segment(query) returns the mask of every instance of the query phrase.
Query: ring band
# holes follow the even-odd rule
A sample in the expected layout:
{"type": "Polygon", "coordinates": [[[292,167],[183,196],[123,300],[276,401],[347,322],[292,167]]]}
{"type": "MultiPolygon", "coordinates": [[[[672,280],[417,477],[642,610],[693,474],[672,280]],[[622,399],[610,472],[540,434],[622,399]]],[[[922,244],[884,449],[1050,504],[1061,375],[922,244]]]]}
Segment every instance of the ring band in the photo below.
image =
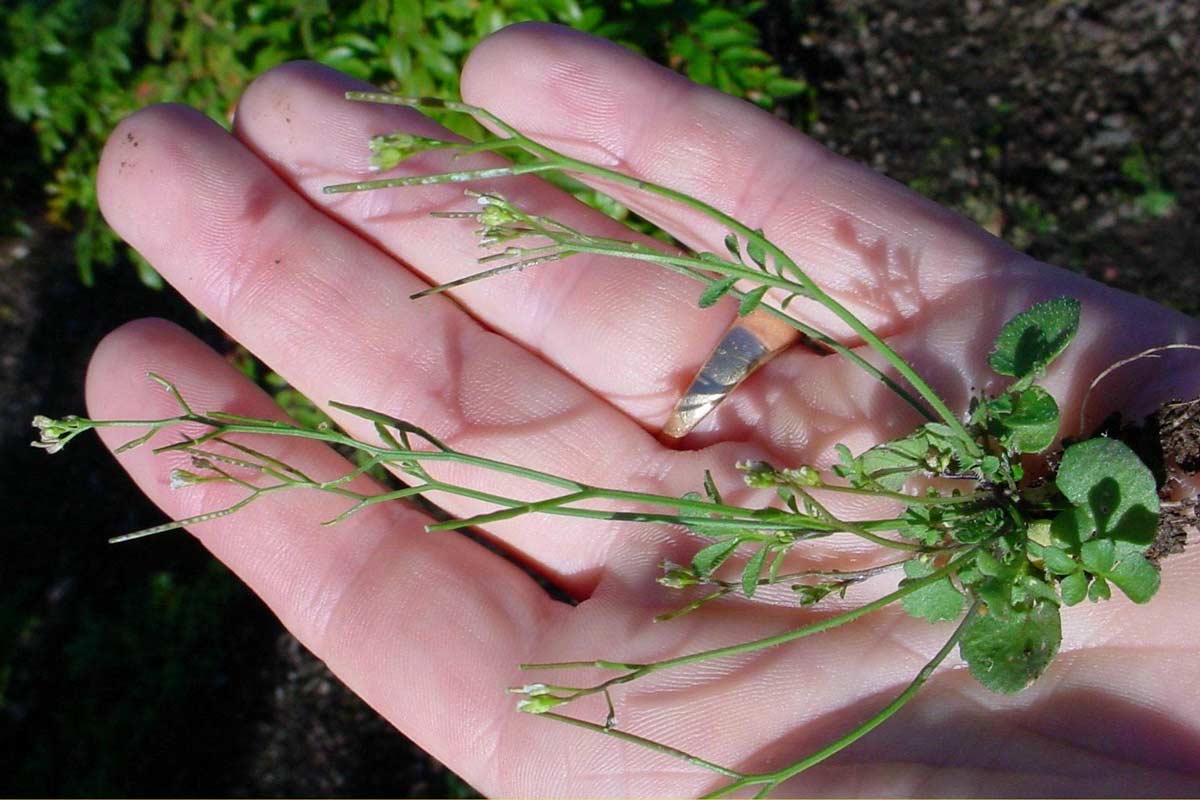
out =
{"type": "Polygon", "coordinates": [[[734,321],[708,357],[687,390],[678,401],[662,430],[663,438],[680,439],[689,433],[735,389],[758,368],[794,342],[801,335],[796,329],[761,308],[734,321]]]}

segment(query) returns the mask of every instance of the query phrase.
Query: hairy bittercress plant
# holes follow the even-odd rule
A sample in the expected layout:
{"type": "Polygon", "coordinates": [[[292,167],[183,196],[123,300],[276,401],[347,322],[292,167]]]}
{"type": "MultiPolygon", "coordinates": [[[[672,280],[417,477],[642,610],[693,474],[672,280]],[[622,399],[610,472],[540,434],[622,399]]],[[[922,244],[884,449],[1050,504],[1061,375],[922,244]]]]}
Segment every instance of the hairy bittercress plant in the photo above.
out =
{"type": "Polygon", "coordinates": [[[714,797],[755,785],[761,794],[855,742],[905,705],[956,646],[976,679],[995,692],[1016,692],[1031,684],[1054,659],[1061,641],[1060,606],[1109,599],[1114,586],[1138,604],[1148,601],[1159,587],[1159,571],[1143,554],[1156,534],[1160,501],[1153,475],[1130,448],[1115,439],[1095,438],[1067,446],[1050,477],[1028,480],[1021,457],[1049,451],[1059,438],[1059,409],[1053,396],[1036,383],[1077,332],[1081,311],[1079,302],[1065,296],[1035,305],[1002,326],[988,360],[994,372],[1013,379],[1003,393],[976,397],[965,420],[953,412],[923,378],[864,323],[825,291],[765,235],[691,196],[561,154],[527,137],[485,110],[450,101],[354,92],[348,98],[466,114],[498,133],[474,142],[440,140],[398,133],[371,140],[374,167],[387,171],[417,152],[511,152],[517,159],[507,165],[439,174],[388,178],[327,187],[328,193],[474,181],[540,172],[587,176],[681,203],[726,228],[725,253],[677,253],[614,238],[597,237],[524,210],[498,194],[469,191],[476,209],[435,215],[473,221],[489,254],[480,259],[484,271],[420,292],[417,297],[589,252],[645,261],[691,276],[703,285],[698,304],[708,307],[727,294],[739,298],[741,315],[762,307],[821,345],[868,371],[921,413],[926,422],[912,432],[857,454],[838,444],[839,462],[829,474],[807,465],[738,464],[748,486],[775,490],[780,507],[749,508],[726,503],[710,475],[699,492],[679,498],[588,485],[564,477],[457,451],[420,428],[376,411],[333,402],[334,407],[372,422],[380,442],[370,444],[333,430],[192,410],[171,384],[155,376],[182,408],[179,416],[149,421],[34,420],[51,453],[84,430],[121,425],[148,429],[120,449],[140,446],[164,428],[192,422],[209,427],[205,433],[155,450],[190,453],[193,468],[172,473],[175,486],[224,481],[244,487],[246,496],[232,506],[119,537],[120,541],[202,522],[231,513],[268,494],[300,487],[335,493],[350,503],[333,524],[372,504],[421,495],[453,494],[491,503],[496,511],[430,525],[430,530],[453,530],[536,513],[683,526],[707,541],[686,565],[664,563],[660,584],[689,594],[684,605],[658,618],[667,621],[735,593],[751,599],[763,586],[789,587],[799,605],[813,605],[832,593],[844,597],[861,581],[892,570],[899,579],[893,592],[846,612],[771,637],[648,663],[601,659],[522,665],[527,671],[599,668],[615,674],[600,683],[572,686],[533,682],[510,690],[521,696],[517,709],[654,749],[730,778],[714,797]],[[777,646],[845,624],[897,602],[909,614],[933,623],[958,621],[944,645],[893,701],[860,726],[803,759],[770,773],[742,773],[618,727],[609,693],[652,673],[777,646]],[[305,437],[352,449],[359,457],[359,468],[335,480],[321,481],[229,437],[234,433],[305,437]],[[841,533],[898,551],[898,559],[862,571],[785,571],[786,554],[807,541],[841,533]],[[433,479],[424,464],[451,461],[524,478],[559,491],[543,501],[497,495],[433,479]],[[817,303],[842,320],[899,378],[893,378],[825,333],[790,317],[784,310],[797,298],[817,303]],[[837,517],[818,498],[831,493],[849,493],[891,500],[901,510],[888,519],[850,520],[837,517]],[[351,479],[382,464],[398,472],[409,485],[384,494],[366,495],[349,489],[351,479]],[[589,695],[604,695],[611,713],[600,723],[565,715],[564,706],[589,695]],[[655,511],[598,510],[588,504],[599,499],[655,511]],[[906,492],[916,478],[931,488],[906,492]],[[768,291],[781,300],[776,306],[763,304],[768,291]]]}

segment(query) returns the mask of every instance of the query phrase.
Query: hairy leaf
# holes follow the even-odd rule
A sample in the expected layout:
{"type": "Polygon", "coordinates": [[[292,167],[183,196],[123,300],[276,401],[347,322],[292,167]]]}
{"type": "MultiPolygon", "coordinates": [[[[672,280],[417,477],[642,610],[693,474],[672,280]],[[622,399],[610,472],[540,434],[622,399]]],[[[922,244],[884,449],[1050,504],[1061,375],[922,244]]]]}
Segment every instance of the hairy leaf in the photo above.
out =
{"type": "Polygon", "coordinates": [[[765,286],[761,286],[744,294],[739,305],[738,316],[745,316],[750,313],[760,305],[769,287],[765,286]]]}
{"type": "Polygon", "coordinates": [[[742,263],[742,257],[737,237],[734,234],[730,233],[724,237],[724,243],[727,250],[733,257],[737,263],[742,263]]]}
{"type": "Polygon", "coordinates": [[[1130,600],[1139,604],[1148,602],[1158,591],[1161,581],[1161,573],[1139,552],[1132,552],[1120,559],[1112,572],[1105,577],[1123,591],[1130,600]]]}
{"type": "Polygon", "coordinates": [[[1047,601],[1036,601],[1029,609],[1018,609],[1004,615],[988,612],[977,616],[968,626],[960,643],[960,652],[972,675],[986,687],[996,692],[1011,693],[1024,689],[1039,677],[1057,654],[1061,641],[1061,620],[1058,607],[1047,601]]]}
{"type": "Polygon", "coordinates": [[[1118,587],[1133,602],[1141,604],[1151,599],[1158,590],[1161,580],[1160,572],[1143,555],[1141,546],[1125,542],[1115,542],[1110,567],[1105,570],[1095,570],[1099,575],[1118,587]]]}
{"type": "Polygon", "coordinates": [[[706,578],[712,574],[732,554],[739,544],[739,540],[735,536],[715,543],[703,548],[694,555],[692,562],[692,568],[697,575],[706,578]]]}
{"type": "MultiPolygon", "coordinates": [[[[746,249],[749,256],[758,267],[764,270],[766,269],[766,255],[765,250],[761,244],[754,240],[748,240],[746,249]]],[[[755,231],[761,235],[761,231],[755,231]]]]}
{"type": "Polygon", "coordinates": [[[770,549],[768,545],[764,545],[752,555],[744,567],[742,575],[742,586],[744,594],[748,597],[752,597],[756,591],[764,566],[766,557],[770,549]]]}
{"type": "Polygon", "coordinates": [[[1079,301],[1069,297],[1061,297],[1040,303],[1019,314],[1003,326],[995,342],[993,350],[988,359],[990,365],[998,373],[1019,378],[1031,375],[1043,369],[1063,351],[1072,339],[1078,327],[1081,307],[1079,301]]]}
{"type": "Polygon", "coordinates": [[[1049,447],[1057,435],[1059,427],[1059,410],[1053,396],[1040,387],[1034,386],[1013,396],[1013,405],[1011,413],[1001,418],[1000,423],[1012,433],[1012,448],[1021,453],[1038,453],[1049,447]]]}
{"type": "MultiPolygon", "coordinates": [[[[949,577],[945,577],[902,598],[901,603],[904,610],[913,616],[932,622],[956,619],[962,612],[965,604],[965,597],[953,584],[949,577]]],[[[912,559],[904,563],[904,571],[908,579],[917,579],[927,577],[936,571],[932,565],[917,559],[912,559]]]]}
{"type": "Polygon", "coordinates": [[[702,293],[699,300],[699,308],[707,308],[712,306],[716,303],[732,289],[737,279],[733,277],[728,277],[709,284],[702,293]]]}
{"type": "Polygon", "coordinates": [[[1152,473],[1129,447],[1115,439],[1095,438],[1070,446],[1064,452],[1056,480],[1057,486],[1072,503],[1086,511],[1089,530],[1081,531],[1081,538],[1087,538],[1089,534],[1142,544],[1151,542],[1156,532],[1159,506],[1156,484],[1152,473]]]}
{"type": "Polygon", "coordinates": [[[914,472],[948,467],[950,459],[948,452],[940,446],[939,437],[926,426],[909,435],[875,446],[864,452],[857,459],[862,475],[880,486],[893,491],[899,490],[914,472]]]}

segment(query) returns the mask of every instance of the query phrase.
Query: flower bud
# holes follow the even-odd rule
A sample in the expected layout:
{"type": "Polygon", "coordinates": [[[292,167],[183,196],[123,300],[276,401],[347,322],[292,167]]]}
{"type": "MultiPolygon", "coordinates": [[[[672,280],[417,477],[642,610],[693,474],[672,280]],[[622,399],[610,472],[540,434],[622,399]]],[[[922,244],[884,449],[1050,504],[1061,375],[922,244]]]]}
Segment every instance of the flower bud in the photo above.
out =
{"type": "Polygon", "coordinates": [[[521,700],[517,705],[517,710],[523,712],[533,714],[541,714],[546,712],[563,703],[567,702],[567,698],[560,697],[549,694],[541,694],[521,700]]]}

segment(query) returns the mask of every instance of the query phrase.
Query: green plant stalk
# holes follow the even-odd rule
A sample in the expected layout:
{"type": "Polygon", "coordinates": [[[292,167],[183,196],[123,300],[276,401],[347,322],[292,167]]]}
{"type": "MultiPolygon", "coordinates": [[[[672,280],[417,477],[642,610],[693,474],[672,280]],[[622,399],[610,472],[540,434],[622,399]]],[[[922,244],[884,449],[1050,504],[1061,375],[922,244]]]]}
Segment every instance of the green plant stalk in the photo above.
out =
{"type": "MultiPolygon", "coordinates": [[[[910,558],[899,560],[860,570],[843,571],[831,570],[807,570],[760,578],[755,582],[758,587],[774,586],[792,582],[807,578],[820,578],[844,581],[847,585],[859,582],[904,565],[910,558]]],[[[701,596],[679,608],[656,616],[654,621],[662,622],[677,618],[696,610],[706,604],[735,592],[742,588],[741,582],[710,578],[696,585],[717,585],[718,589],[706,595],[701,596]]]]}
{"type": "Polygon", "coordinates": [[[746,775],[737,779],[732,783],[704,796],[708,798],[720,798],[749,785],[766,784],[757,797],[765,797],[783,782],[837,754],[881,725],[911,701],[940,665],[953,650],[978,612],[980,604],[976,601],[969,610],[954,632],[934,656],[922,668],[907,687],[886,706],[870,718],[841,737],[806,757],[790,765],[769,773],[746,775]]]}
{"type": "MultiPolygon", "coordinates": [[[[539,218],[514,208],[513,212],[538,228],[529,233],[552,239],[556,244],[545,248],[522,249],[522,256],[546,252],[557,247],[564,250],[543,257],[523,260],[479,272],[414,293],[413,299],[439,293],[490,277],[565,258],[576,253],[588,253],[650,262],[709,285],[716,281],[707,272],[716,272],[725,277],[741,278],[787,291],[791,295],[803,294],[805,288],[782,277],[776,277],[724,259],[706,260],[687,255],[667,253],[633,242],[583,234],[557,222],[555,226],[568,231],[568,236],[546,227],[539,218]]],[[[844,357],[884,384],[928,421],[937,420],[926,407],[906,389],[856,352],[825,333],[787,314],[784,310],[768,304],[760,306],[807,337],[844,357]]],[[[443,218],[474,218],[477,214],[470,212],[434,213],[443,218]]],[[[480,263],[509,256],[506,251],[479,259],[480,263]]],[[[747,293],[735,288],[729,293],[740,299],[747,293]]]]}
{"type": "Polygon", "coordinates": [[[790,272],[803,289],[803,294],[828,309],[878,353],[906,380],[974,455],[981,454],[978,445],[940,397],[907,362],[848,309],[825,292],[783,251],[764,236],[724,212],[681,192],[606,168],[563,155],[526,137],[514,128],[484,109],[457,102],[431,98],[403,97],[374,92],[348,92],[346,97],[350,100],[446,110],[469,115],[493,125],[513,139],[522,143],[526,151],[545,160],[530,164],[398,179],[358,182],[325,187],[327,193],[494,178],[556,170],[591,176],[671,200],[701,213],[748,241],[758,244],[773,258],[778,270],[790,272]]]}
{"type": "Polygon", "coordinates": [[[677,748],[620,730],[610,726],[593,723],[581,719],[552,712],[544,712],[540,716],[602,734],[664,754],[727,777],[738,779],[745,778],[744,774],[690,754],[677,748]]]}
{"type": "MultiPolygon", "coordinates": [[[[662,501],[646,499],[657,496],[619,490],[588,488],[573,493],[460,520],[453,520],[428,526],[429,531],[450,530],[466,527],[476,527],[560,507],[564,504],[593,499],[621,500],[638,503],[651,502],[662,505],[662,501]]],[[[925,549],[920,545],[881,537],[854,523],[843,521],[829,515],[828,519],[791,514],[784,527],[774,520],[754,520],[746,527],[759,527],[771,530],[787,529],[796,525],[801,530],[827,533],[848,532],[879,545],[895,549],[918,551],[925,549]]],[[[744,510],[718,504],[681,500],[670,503],[680,508],[689,508],[697,506],[703,511],[715,511],[744,510]]],[[[697,525],[708,525],[711,520],[700,518],[692,521],[697,525]]],[[[742,523],[731,519],[731,524],[735,526],[742,523]]]]}
{"type": "MultiPolygon", "coordinates": [[[[888,530],[903,520],[878,520],[860,524],[825,520],[773,509],[760,510],[641,492],[594,487],[544,472],[450,450],[421,451],[371,445],[332,430],[310,430],[282,422],[221,414],[197,414],[189,409],[184,415],[154,420],[73,420],[75,427],[61,439],[64,443],[83,431],[103,427],[145,427],[150,430],[118,448],[124,450],[143,443],[165,428],[188,423],[207,425],[213,429],[201,435],[154,449],[155,453],[179,451],[238,464],[235,458],[198,449],[201,444],[215,440],[268,461],[274,470],[242,460],[239,465],[261,471],[284,482],[274,486],[258,487],[242,482],[251,494],[229,507],[123,535],[111,541],[126,541],[226,516],[267,494],[286,489],[305,488],[330,492],[355,500],[356,504],[330,522],[337,522],[370,505],[429,492],[440,491],[508,507],[489,514],[427,526],[429,530],[450,530],[535,513],[619,521],[646,522],[738,530],[793,531],[821,536],[847,531],[882,546],[916,552],[931,552],[929,547],[879,536],[871,529],[888,530]],[[575,490],[568,494],[533,503],[427,479],[420,485],[376,495],[364,495],[341,487],[376,464],[435,462],[453,462],[575,490]],[[352,447],[371,456],[367,463],[336,479],[318,482],[270,457],[223,438],[233,432],[301,438],[352,447]],[[573,508],[563,505],[591,499],[655,505],[702,514],[695,516],[573,508]],[[290,470],[296,477],[289,478],[282,470],[290,470]]],[[[335,403],[339,408],[354,408],[335,403]]]]}
{"type": "MultiPolygon", "coordinates": [[[[618,730],[609,724],[601,725],[550,711],[540,713],[539,715],[644,747],[733,779],[733,782],[706,795],[706,799],[724,797],[742,788],[754,785],[764,785],[757,797],[765,797],[781,783],[818,764],[848,747],[881,725],[911,701],[955,647],[978,612],[980,604],[977,600],[970,608],[954,632],[931,659],[925,664],[906,688],[881,710],[847,733],[797,762],[768,773],[744,773],[703,759],[680,749],[643,737],[618,730]]],[[[567,662],[546,666],[551,667],[587,666],[607,668],[632,666],[603,661],[591,662],[567,662]]],[[[606,692],[612,681],[600,685],[596,690],[606,692]]],[[[562,691],[565,687],[546,687],[562,691]]],[[[569,699],[584,695],[576,694],[569,699]]]]}
{"type": "Polygon", "coordinates": [[[646,664],[631,664],[601,660],[537,663],[521,664],[521,670],[534,670],[592,668],[627,670],[631,672],[580,690],[583,694],[592,694],[619,684],[627,683],[649,674],[714,659],[750,653],[784,644],[838,627],[861,618],[958,571],[974,557],[982,545],[976,545],[929,575],[912,581],[892,592],[852,610],[782,633],[756,640],[698,652],[646,664]]]}

